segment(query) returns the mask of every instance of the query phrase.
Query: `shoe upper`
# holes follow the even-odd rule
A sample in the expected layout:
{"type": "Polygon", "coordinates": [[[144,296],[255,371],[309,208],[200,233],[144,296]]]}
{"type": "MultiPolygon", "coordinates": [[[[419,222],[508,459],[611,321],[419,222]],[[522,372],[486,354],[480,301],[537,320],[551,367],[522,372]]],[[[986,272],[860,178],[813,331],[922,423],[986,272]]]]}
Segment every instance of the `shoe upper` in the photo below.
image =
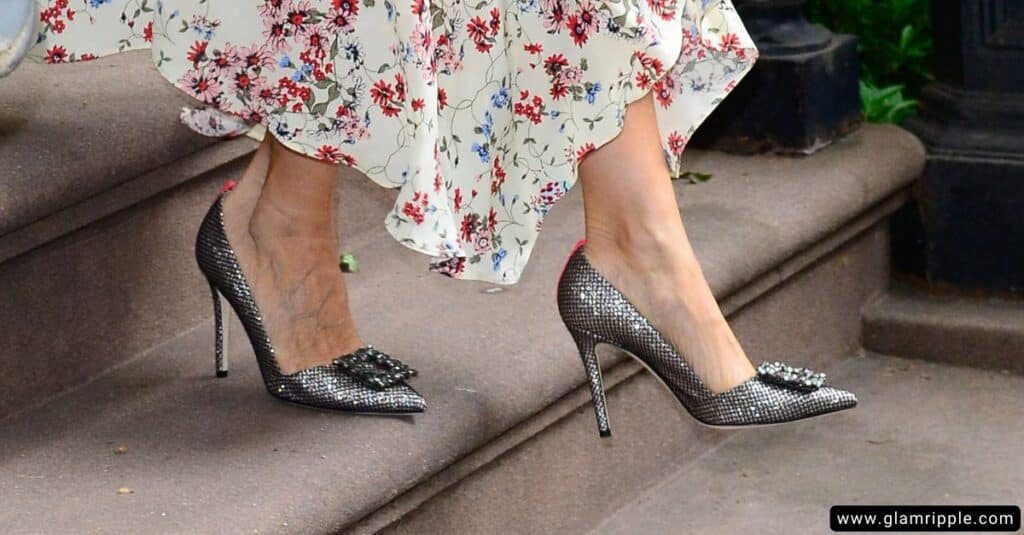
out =
{"type": "Polygon", "coordinates": [[[853,407],[858,402],[852,393],[834,387],[821,385],[809,389],[806,385],[775,382],[766,374],[759,374],[725,392],[715,393],[711,392],[667,339],[615,288],[588,261],[582,248],[578,248],[569,258],[558,284],[558,307],[563,320],[569,330],[588,334],[593,338],[626,350],[641,361],[668,386],[688,411],[701,422],[711,425],[744,425],[777,423],[799,419],[853,407]]]}
{"type": "Polygon", "coordinates": [[[263,324],[261,314],[227,238],[224,226],[223,197],[219,197],[202,221],[196,244],[196,257],[200,268],[213,285],[226,297],[239,317],[252,344],[264,382],[269,392],[275,396],[292,402],[320,408],[358,412],[389,413],[405,413],[424,412],[426,401],[411,387],[402,380],[391,381],[382,389],[367,384],[366,375],[348,372],[340,362],[346,357],[341,357],[331,364],[313,367],[290,374],[283,373],[278,365],[274,348],[263,324]]]}

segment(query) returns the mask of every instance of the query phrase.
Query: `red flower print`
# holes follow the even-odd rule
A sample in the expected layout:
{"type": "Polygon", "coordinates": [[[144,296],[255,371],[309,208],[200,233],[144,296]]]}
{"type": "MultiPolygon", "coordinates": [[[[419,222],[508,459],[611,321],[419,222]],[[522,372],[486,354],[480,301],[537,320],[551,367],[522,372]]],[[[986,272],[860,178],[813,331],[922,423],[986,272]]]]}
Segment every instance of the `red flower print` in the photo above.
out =
{"type": "Polygon", "coordinates": [[[481,219],[480,214],[471,212],[464,215],[460,229],[460,237],[463,242],[474,242],[481,225],[481,219]]]}
{"type": "Polygon", "coordinates": [[[566,27],[571,33],[573,40],[576,45],[581,46],[587,41],[589,36],[587,23],[581,19],[578,13],[571,14],[566,21],[566,27]]]}
{"type": "Polygon", "coordinates": [[[316,151],[315,158],[334,164],[340,163],[342,154],[340,150],[333,146],[329,145],[323,145],[316,151]]]}
{"type": "Polygon", "coordinates": [[[143,30],[143,37],[145,42],[152,42],[153,38],[153,22],[149,21],[143,30]]]}
{"type": "Polygon", "coordinates": [[[531,54],[538,54],[542,53],[543,49],[543,45],[540,43],[526,43],[523,50],[531,54]]]}
{"type": "Polygon", "coordinates": [[[664,77],[654,84],[653,89],[656,98],[659,104],[664,108],[668,108],[671,104],[673,100],[673,96],[674,82],[668,77],[664,77]]]}
{"type": "Polygon", "coordinates": [[[470,38],[474,41],[476,48],[479,52],[488,52],[493,45],[487,39],[489,28],[486,22],[481,17],[476,16],[467,23],[467,32],[470,38]]]}
{"type": "Polygon", "coordinates": [[[400,108],[394,105],[394,101],[396,97],[396,92],[392,85],[383,80],[379,80],[370,90],[371,97],[376,104],[380,107],[385,116],[389,117],[393,117],[398,115],[400,108]]]}
{"type": "Polygon", "coordinates": [[[677,131],[674,131],[669,134],[668,143],[670,153],[675,156],[681,155],[687,143],[687,139],[677,131]]]}
{"type": "Polygon", "coordinates": [[[219,98],[221,93],[219,80],[197,69],[193,69],[186,72],[180,82],[179,85],[194,97],[205,103],[216,103],[219,98]]]}
{"type": "Polygon", "coordinates": [[[404,78],[401,73],[395,73],[395,98],[397,101],[404,102],[406,98],[405,83],[404,78]]]}
{"type": "Polygon", "coordinates": [[[79,56],[79,61],[89,61],[93,60],[98,59],[98,56],[92,53],[84,53],[79,56]]]}
{"type": "MultiPolygon", "coordinates": [[[[313,58],[319,60],[323,60],[327,55],[328,49],[330,45],[330,36],[323,25],[315,25],[309,27],[306,31],[306,47],[304,52],[308,54],[313,58]]],[[[308,63],[320,63],[311,61],[308,63]]]]}
{"type": "Polygon", "coordinates": [[[68,58],[67,51],[65,47],[59,45],[55,45],[46,51],[45,62],[49,64],[66,63],[68,58]]]}
{"type": "Polygon", "coordinates": [[[412,201],[407,201],[403,207],[402,213],[412,219],[415,224],[422,224],[425,220],[425,216],[424,209],[428,203],[427,194],[423,192],[415,192],[412,201]]]}
{"type": "Polygon", "coordinates": [[[487,226],[488,232],[494,232],[497,226],[498,221],[497,217],[497,213],[494,207],[490,207],[487,220],[487,226]]]}
{"type": "Polygon", "coordinates": [[[191,45],[186,55],[187,60],[193,63],[193,66],[198,68],[198,64],[202,61],[206,59],[206,52],[208,45],[208,41],[197,41],[191,45]]]}
{"type": "Polygon", "coordinates": [[[491,194],[494,195],[499,192],[504,182],[507,175],[505,170],[500,164],[500,156],[496,155],[493,160],[493,172],[491,184],[491,194]]]}
{"type": "Polygon", "coordinates": [[[496,7],[491,10],[490,14],[491,16],[489,24],[490,31],[491,35],[496,35],[500,29],[501,19],[501,11],[496,7]]]}
{"type": "Polygon", "coordinates": [[[332,9],[329,10],[327,17],[329,26],[334,30],[348,32],[354,30],[354,22],[359,8],[356,0],[335,0],[332,9]]]}
{"type": "Polygon", "coordinates": [[[299,8],[301,9],[294,9],[287,14],[287,21],[294,26],[295,26],[298,33],[302,33],[302,26],[304,25],[309,14],[307,10],[299,8]]]}
{"type": "Polygon", "coordinates": [[[423,99],[419,98],[418,98],[411,100],[411,106],[413,110],[414,111],[418,111],[422,109],[423,109],[425,104],[423,99]]]}
{"type": "Polygon", "coordinates": [[[436,273],[454,278],[459,278],[463,272],[465,267],[466,261],[466,257],[452,257],[442,260],[440,260],[432,264],[430,269],[436,273]]]}
{"type": "Polygon", "coordinates": [[[542,120],[542,115],[543,99],[539,96],[535,95],[531,100],[526,100],[530,97],[529,90],[522,90],[520,93],[520,101],[515,103],[513,107],[514,114],[528,118],[533,124],[540,124],[542,120]]]}
{"type": "Polygon", "coordinates": [[[721,40],[719,46],[723,51],[730,51],[739,48],[740,41],[738,35],[734,33],[727,33],[722,35],[721,40]]]}
{"type": "Polygon", "coordinates": [[[426,2],[423,0],[413,0],[411,4],[411,13],[419,18],[427,12],[426,7],[426,2]]]}
{"type": "Polygon", "coordinates": [[[274,52],[285,52],[291,50],[291,46],[283,22],[274,22],[267,26],[264,32],[267,46],[274,52]]]}
{"type": "Polygon", "coordinates": [[[594,143],[586,143],[578,148],[576,152],[576,161],[578,162],[582,161],[584,157],[596,149],[594,143]]]}
{"type": "Polygon", "coordinates": [[[453,200],[453,209],[457,212],[461,210],[463,198],[461,192],[461,188],[455,188],[453,200]]]}
{"type": "Polygon", "coordinates": [[[556,34],[560,32],[566,21],[565,10],[561,0],[547,0],[543,2],[542,11],[544,14],[543,24],[549,33],[556,34]]]}
{"type": "Polygon", "coordinates": [[[637,51],[634,55],[644,69],[652,72],[655,77],[660,76],[663,70],[663,66],[660,60],[641,51],[637,51]]]}
{"type": "Polygon", "coordinates": [[[406,202],[403,208],[402,213],[412,219],[415,224],[422,224],[425,218],[422,208],[410,202],[406,202]]]}
{"type": "Polygon", "coordinates": [[[555,101],[567,95],[569,91],[568,87],[560,81],[556,81],[551,84],[550,90],[550,94],[555,101]]]}
{"type": "Polygon", "coordinates": [[[239,70],[235,75],[234,79],[236,89],[243,93],[248,91],[252,85],[252,80],[248,74],[246,70],[239,70]]]}
{"type": "Polygon", "coordinates": [[[568,60],[560,53],[548,57],[544,62],[544,68],[546,73],[550,76],[554,76],[564,67],[568,65],[568,60]]]}
{"type": "Polygon", "coordinates": [[[664,20],[671,20],[674,18],[676,11],[676,0],[648,0],[648,4],[654,13],[664,20]]]}
{"type": "Polygon", "coordinates": [[[438,109],[442,109],[447,107],[448,102],[447,91],[443,88],[438,88],[438,109]]]}
{"type": "Polygon", "coordinates": [[[649,87],[651,83],[651,79],[649,75],[645,72],[637,72],[635,78],[637,85],[641,90],[645,90],[649,87]]]}

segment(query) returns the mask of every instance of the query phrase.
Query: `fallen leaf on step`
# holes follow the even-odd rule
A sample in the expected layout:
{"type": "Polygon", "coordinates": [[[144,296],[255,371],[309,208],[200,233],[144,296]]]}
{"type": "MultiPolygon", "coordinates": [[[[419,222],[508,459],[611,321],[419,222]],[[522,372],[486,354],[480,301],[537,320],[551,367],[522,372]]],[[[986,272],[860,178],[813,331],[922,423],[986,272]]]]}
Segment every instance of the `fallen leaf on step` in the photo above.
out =
{"type": "Polygon", "coordinates": [[[359,264],[353,253],[346,253],[341,255],[339,261],[339,265],[343,273],[357,273],[359,270],[359,264]]]}
{"type": "Polygon", "coordinates": [[[897,442],[893,439],[867,439],[866,442],[873,445],[880,445],[897,442]]]}
{"type": "Polygon", "coordinates": [[[119,445],[114,451],[114,453],[119,455],[124,454],[128,452],[128,450],[127,446],[121,445],[119,445]]]}
{"type": "Polygon", "coordinates": [[[122,487],[118,489],[117,493],[120,495],[126,495],[133,494],[134,490],[130,488],[126,487],[122,487]]]}

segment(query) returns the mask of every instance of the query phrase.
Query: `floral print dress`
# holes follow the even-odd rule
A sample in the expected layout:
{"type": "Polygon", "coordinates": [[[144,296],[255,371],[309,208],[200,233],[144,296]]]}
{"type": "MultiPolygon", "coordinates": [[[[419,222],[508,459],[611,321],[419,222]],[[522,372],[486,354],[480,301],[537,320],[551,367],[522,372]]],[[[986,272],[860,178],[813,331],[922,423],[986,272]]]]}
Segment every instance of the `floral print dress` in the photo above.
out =
{"type": "Polygon", "coordinates": [[[386,229],[402,244],[433,257],[431,269],[453,277],[511,284],[519,280],[549,209],[575,184],[579,160],[620,133],[625,105],[653,91],[661,143],[670,172],[679,174],[681,152],[698,126],[753,65],[757,52],[729,0],[39,0],[39,41],[29,56],[47,63],[82,61],[120,51],[149,47],[159,72],[206,109],[185,115],[202,118],[208,134],[226,134],[258,122],[286,146],[311,157],[352,166],[383,186],[400,189],[397,201],[385,220],[386,229]]]}

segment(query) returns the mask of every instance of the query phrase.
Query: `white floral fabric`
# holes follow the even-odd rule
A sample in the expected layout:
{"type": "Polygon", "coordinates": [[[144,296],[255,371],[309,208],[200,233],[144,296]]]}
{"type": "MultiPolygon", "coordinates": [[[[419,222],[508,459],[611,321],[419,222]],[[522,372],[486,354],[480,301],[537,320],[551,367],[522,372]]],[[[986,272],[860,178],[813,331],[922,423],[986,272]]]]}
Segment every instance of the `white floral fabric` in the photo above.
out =
{"type": "Polygon", "coordinates": [[[511,284],[520,279],[548,210],[575,184],[579,160],[620,133],[625,105],[654,91],[661,144],[671,172],[680,173],[680,157],[692,133],[751,67],[758,53],[729,0],[39,0],[39,40],[30,56],[48,63],[82,61],[124,50],[151,47],[155,65],[168,80],[209,108],[183,112],[182,119],[210,135],[238,135],[249,124],[261,123],[286,146],[309,156],[355,167],[380,185],[401,190],[384,224],[402,244],[433,257],[431,269],[453,277],[511,284]]]}

